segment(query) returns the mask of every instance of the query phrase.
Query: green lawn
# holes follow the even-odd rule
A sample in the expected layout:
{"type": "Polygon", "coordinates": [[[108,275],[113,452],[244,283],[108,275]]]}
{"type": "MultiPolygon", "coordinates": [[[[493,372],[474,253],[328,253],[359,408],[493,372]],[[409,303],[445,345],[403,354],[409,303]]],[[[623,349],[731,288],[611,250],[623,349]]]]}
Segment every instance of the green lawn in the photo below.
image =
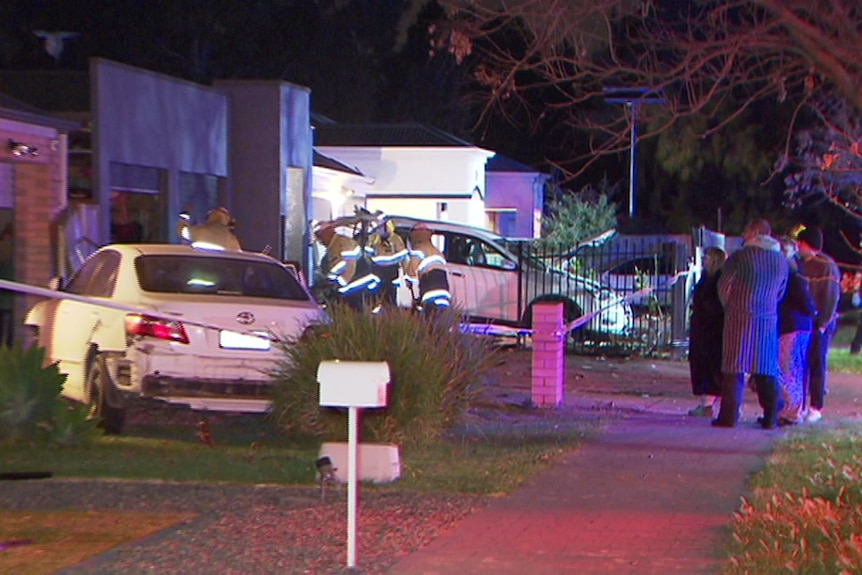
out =
{"type": "MultiPolygon", "coordinates": [[[[57,477],[146,479],[299,485],[313,485],[316,480],[315,462],[319,454],[319,440],[311,438],[285,438],[272,431],[265,420],[244,418],[241,423],[233,422],[210,425],[212,447],[199,440],[196,426],[130,426],[122,436],[101,436],[93,445],[85,447],[0,446],[0,471],[50,471],[57,477]]],[[[443,440],[420,447],[401,450],[402,478],[391,488],[485,494],[510,492],[539,469],[556,460],[559,455],[576,448],[585,435],[594,429],[595,422],[540,416],[536,413],[533,425],[489,423],[466,425],[452,432],[443,440]]]]}
{"type": "MultiPolygon", "coordinates": [[[[767,461],[765,467],[751,478],[752,497],[745,502],[733,520],[733,542],[725,551],[729,559],[721,573],[733,575],[779,573],[862,573],[862,545],[859,538],[862,528],[862,426],[858,421],[832,421],[813,426],[802,426],[787,432],[767,461]]],[[[828,357],[830,371],[862,374],[862,357],[849,355],[848,346],[855,332],[855,325],[842,326],[835,338],[828,357]]]]}

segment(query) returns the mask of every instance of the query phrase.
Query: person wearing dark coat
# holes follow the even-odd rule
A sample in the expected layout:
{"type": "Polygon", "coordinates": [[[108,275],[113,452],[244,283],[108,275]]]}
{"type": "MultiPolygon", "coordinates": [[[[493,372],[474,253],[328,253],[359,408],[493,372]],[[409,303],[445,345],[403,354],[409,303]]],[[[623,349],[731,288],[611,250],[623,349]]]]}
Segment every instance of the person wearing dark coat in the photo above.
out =
{"type": "Polygon", "coordinates": [[[729,257],[723,268],[718,287],[725,313],[722,354],[722,397],[719,415],[711,424],[720,427],[735,427],[738,423],[746,373],[751,374],[764,415],[758,420],[764,429],[773,429],[777,424],[778,398],[778,303],[784,295],[789,272],[789,266],[777,240],[771,237],[771,227],[766,220],[754,220],[748,224],[743,234],[744,245],[729,257]]]}
{"type": "Polygon", "coordinates": [[[805,405],[805,382],[807,367],[807,352],[812,329],[817,312],[806,278],[798,272],[797,243],[792,237],[784,237],[780,239],[783,251],[790,265],[790,271],[787,288],[784,297],[779,304],[779,390],[784,404],[778,415],[778,425],[790,425],[802,422],[805,405]]]}
{"type": "MultiPolygon", "coordinates": [[[[857,325],[854,337],[851,343],[849,351],[850,355],[858,355],[862,350],[862,310],[858,315],[857,325]]],[[[862,307],[862,272],[857,272],[855,276],[856,287],[852,295],[852,305],[856,308],[862,307]]]]}
{"type": "Polygon", "coordinates": [[[721,269],[726,259],[726,253],[720,247],[712,246],[705,249],[704,258],[703,275],[693,289],[689,341],[689,359],[691,382],[693,394],[699,398],[699,405],[689,411],[689,415],[712,417],[715,402],[721,395],[721,356],[724,313],[718,292],[718,282],[721,275],[721,269]]]}

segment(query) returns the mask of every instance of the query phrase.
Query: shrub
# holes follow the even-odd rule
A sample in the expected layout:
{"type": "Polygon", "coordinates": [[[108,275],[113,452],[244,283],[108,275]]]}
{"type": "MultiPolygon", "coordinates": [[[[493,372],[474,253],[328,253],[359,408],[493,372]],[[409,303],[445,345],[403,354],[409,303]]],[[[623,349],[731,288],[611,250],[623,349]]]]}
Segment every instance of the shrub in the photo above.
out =
{"type": "Polygon", "coordinates": [[[99,420],[91,417],[88,406],[71,402],[61,401],[55,403],[51,421],[46,427],[48,441],[53,444],[61,446],[74,446],[87,445],[104,433],[98,426],[99,420]]]}
{"type": "Polygon", "coordinates": [[[272,415],[281,430],[316,434],[326,440],[345,441],[347,436],[347,417],[343,410],[320,407],[317,371],[321,361],[338,359],[348,361],[387,361],[391,380],[387,408],[363,410],[361,434],[365,440],[406,444],[417,444],[437,437],[450,426],[468,405],[484,370],[492,365],[493,349],[487,340],[461,333],[457,312],[450,310],[439,312],[430,317],[399,309],[384,309],[377,314],[357,312],[343,305],[336,304],[329,307],[331,323],[309,329],[300,341],[283,346],[284,358],[272,374],[276,382],[273,398],[272,415]]]}
{"type": "Polygon", "coordinates": [[[745,498],[733,521],[734,536],[727,552],[730,558],[722,570],[726,574],[769,573],[857,573],[862,562],[862,547],[859,534],[862,529],[862,461],[858,451],[862,441],[859,430],[851,426],[843,430],[836,428],[830,431],[800,431],[796,436],[784,441],[770,459],[766,468],[760,471],[754,479],[755,489],[750,500],[745,498]]]}
{"type": "Polygon", "coordinates": [[[95,435],[95,422],[88,421],[86,409],[81,406],[71,407],[59,396],[66,376],[60,373],[56,364],[44,365],[45,349],[33,346],[25,350],[18,344],[13,347],[0,346],[0,425],[0,442],[14,443],[28,441],[46,441],[65,445],[84,442],[95,435]]]}

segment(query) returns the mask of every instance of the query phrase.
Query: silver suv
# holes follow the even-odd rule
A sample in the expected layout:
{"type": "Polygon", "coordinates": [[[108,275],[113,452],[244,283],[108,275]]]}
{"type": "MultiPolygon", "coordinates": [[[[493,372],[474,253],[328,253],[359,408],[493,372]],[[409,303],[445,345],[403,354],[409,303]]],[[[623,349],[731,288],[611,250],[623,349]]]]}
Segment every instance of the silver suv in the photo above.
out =
{"type": "MultiPolygon", "coordinates": [[[[563,302],[566,322],[571,322],[578,318],[584,318],[583,329],[596,333],[618,335],[626,334],[632,328],[632,310],[628,303],[615,293],[592,280],[565,272],[530,256],[518,256],[505,247],[505,239],[487,230],[449,222],[423,220],[405,216],[390,216],[396,225],[396,231],[408,240],[411,227],[422,222],[434,232],[432,240],[448,261],[447,274],[454,305],[465,312],[471,321],[512,326],[531,327],[532,305],[538,302],[563,302]]],[[[399,297],[399,302],[410,301],[408,297],[399,297]]]]}

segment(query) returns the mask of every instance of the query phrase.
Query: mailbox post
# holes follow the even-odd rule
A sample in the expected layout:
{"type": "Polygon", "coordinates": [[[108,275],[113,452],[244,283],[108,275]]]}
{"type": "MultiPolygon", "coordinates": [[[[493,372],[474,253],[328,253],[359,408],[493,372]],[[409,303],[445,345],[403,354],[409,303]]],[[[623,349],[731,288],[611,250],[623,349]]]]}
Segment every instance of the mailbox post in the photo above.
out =
{"type": "Polygon", "coordinates": [[[356,567],[356,540],[357,474],[358,416],[360,408],[370,408],[385,407],[387,403],[387,394],[390,378],[389,365],[385,362],[363,362],[332,360],[319,363],[317,377],[319,384],[319,405],[326,407],[348,407],[348,469],[347,568],[356,567]]]}

